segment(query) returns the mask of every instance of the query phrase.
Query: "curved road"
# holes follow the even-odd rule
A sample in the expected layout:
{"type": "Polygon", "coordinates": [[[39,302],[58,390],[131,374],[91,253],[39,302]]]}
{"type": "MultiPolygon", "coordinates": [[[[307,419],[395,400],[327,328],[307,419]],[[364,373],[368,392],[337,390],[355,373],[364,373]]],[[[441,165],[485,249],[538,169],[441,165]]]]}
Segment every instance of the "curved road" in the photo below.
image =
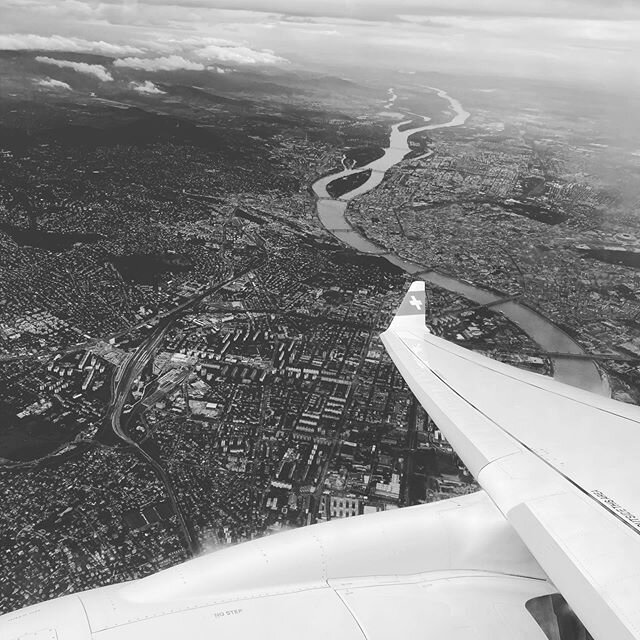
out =
{"type": "MultiPolygon", "coordinates": [[[[526,333],[546,352],[586,355],[582,347],[565,332],[539,312],[514,300],[499,303],[503,296],[473,284],[436,271],[426,266],[406,259],[372,242],[348,223],[345,213],[350,200],[373,189],[379,185],[390,168],[402,161],[409,151],[408,138],[419,132],[463,125],[470,115],[459,102],[440,89],[430,88],[440,97],[449,102],[450,120],[440,124],[430,124],[402,131],[401,126],[409,124],[411,119],[392,125],[389,141],[382,157],[358,169],[349,169],[320,178],[311,186],[316,196],[316,213],[323,226],[339,240],[362,253],[379,255],[408,273],[480,304],[491,303],[526,333]],[[363,184],[337,199],[332,199],[326,188],[334,180],[370,169],[372,173],[363,184]]],[[[603,376],[593,360],[587,359],[571,359],[553,356],[554,379],[606,396],[610,396],[610,389],[607,379],[603,376]]],[[[426,123],[430,118],[424,117],[426,123]]]]}
{"type": "Polygon", "coordinates": [[[205,298],[220,290],[224,286],[242,277],[255,268],[256,264],[252,264],[239,273],[232,275],[223,281],[213,285],[194,295],[163,317],[155,328],[136,349],[125,359],[114,373],[111,386],[111,399],[102,428],[109,429],[123,442],[129,446],[146,462],[151,466],[164,486],[173,511],[177,517],[179,526],[188,549],[192,556],[199,552],[199,545],[195,534],[184,516],[174,491],[172,481],[160,462],[134,440],[130,436],[127,429],[129,420],[133,412],[124,415],[124,408],[133,384],[154,356],[170,326],[179,316],[205,298]]]}

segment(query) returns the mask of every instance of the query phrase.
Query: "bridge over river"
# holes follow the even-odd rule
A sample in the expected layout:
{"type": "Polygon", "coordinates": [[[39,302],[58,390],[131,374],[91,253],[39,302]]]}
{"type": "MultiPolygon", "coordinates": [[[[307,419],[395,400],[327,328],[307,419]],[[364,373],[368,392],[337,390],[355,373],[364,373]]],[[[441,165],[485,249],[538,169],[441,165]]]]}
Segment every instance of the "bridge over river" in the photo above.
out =
{"type": "MultiPolygon", "coordinates": [[[[408,143],[409,137],[420,132],[462,126],[470,115],[459,102],[440,89],[430,88],[440,97],[448,101],[451,118],[444,123],[430,124],[403,130],[413,119],[392,125],[388,144],[382,157],[362,167],[349,169],[320,178],[311,186],[316,196],[316,213],[322,225],[340,241],[362,253],[381,256],[413,276],[424,280],[434,285],[456,293],[482,306],[492,306],[521,328],[552,360],[554,378],[562,382],[606,396],[611,395],[608,380],[595,363],[596,358],[590,356],[572,337],[537,310],[520,302],[513,296],[496,293],[469,282],[458,279],[402,257],[371,241],[349,223],[346,216],[347,207],[350,200],[375,188],[381,183],[389,169],[403,160],[410,150],[408,143]],[[364,183],[334,200],[327,191],[327,186],[333,181],[352,174],[370,170],[370,174],[364,183]]],[[[428,123],[430,119],[425,116],[424,121],[428,123]]]]}

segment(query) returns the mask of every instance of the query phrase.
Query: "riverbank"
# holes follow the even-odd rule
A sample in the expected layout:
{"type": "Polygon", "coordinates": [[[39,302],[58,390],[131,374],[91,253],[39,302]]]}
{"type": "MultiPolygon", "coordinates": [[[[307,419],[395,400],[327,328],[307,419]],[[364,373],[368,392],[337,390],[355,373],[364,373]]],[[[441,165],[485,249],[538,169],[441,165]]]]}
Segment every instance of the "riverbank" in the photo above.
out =
{"type": "MultiPolygon", "coordinates": [[[[389,169],[403,160],[410,152],[409,137],[423,131],[460,126],[466,122],[470,115],[457,100],[441,89],[430,87],[440,97],[449,102],[449,109],[452,113],[450,120],[439,124],[430,124],[401,131],[401,128],[413,120],[404,120],[392,126],[388,144],[382,157],[358,169],[349,169],[322,177],[312,184],[312,189],[316,197],[316,214],[324,227],[341,242],[362,253],[384,257],[407,273],[480,304],[497,303],[495,307],[520,328],[544,351],[554,353],[564,353],[585,355],[585,351],[573,338],[538,311],[527,305],[511,300],[498,303],[504,296],[475,285],[436,271],[426,265],[408,260],[376,244],[350,224],[345,214],[350,200],[374,189],[381,183],[389,169]],[[331,182],[366,170],[372,171],[369,177],[358,186],[336,199],[331,198],[327,188],[331,182]]],[[[607,397],[612,393],[607,378],[592,360],[576,360],[552,357],[554,379],[607,397]]],[[[423,121],[428,122],[429,118],[425,116],[423,121]]]]}

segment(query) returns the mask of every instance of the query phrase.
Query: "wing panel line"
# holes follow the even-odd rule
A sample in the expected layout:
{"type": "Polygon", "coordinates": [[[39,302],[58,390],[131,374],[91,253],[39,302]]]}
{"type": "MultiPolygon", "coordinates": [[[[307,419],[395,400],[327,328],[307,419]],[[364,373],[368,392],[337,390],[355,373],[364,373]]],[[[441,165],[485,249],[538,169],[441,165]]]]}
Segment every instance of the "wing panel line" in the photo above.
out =
{"type": "MultiPolygon", "coordinates": [[[[516,442],[524,449],[538,459],[582,493],[590,498],[594,503],[603,508],[635,533],[640,535],[640,529],[614,510],[612,506],[597,498],[592,491],[583,487],[533,450],[529,446],[503,427],[492,418],[462,395],[454,388],[433,369],[429,367],[429,371],[446,387],[465,403],[505,434],[516,442]]],[[[400,341],[408,350],[414,358],[421,360],[400,335],[396,334],[400,341]]],[[[602,410],[632,422],[638,423],[632,419],[609,411],[602,410]]],[[[550,392],[573,401],[570,396],[551,391],[550,392]]],[[[477,475],[486,467],[492,464],[495,460],[487,462],[479,471],[477,475]]],[[[477,363],[461,355],[459,357],[475,364],[477,363]]],[[[429,343],[443,351],[450,352],[437,345],[429,343]]],[[[514,380],[520,382],[517,378],[504,374],[514,380]]],[[[482,363],[479,364],[484,368],[492,369],[482,363]]],[[[549,391],[543,387],[536,387],[541,390],[549,391]]],[[[586,403],[580,403],[589,406],[593,406],[586,403]]]]}
{"type": "MultiPolygon", "coordinates": [[[[433,341],[428,341],[430,346],[440,351],[488,370],[520,383],[525,383],[537,389],[580,404],[587,407],[609,414],[636,424],[640,427],[640,417],[636,419],[608,408],[601,407],[596,404],[591,404],[584,400],[574,396],[559,392],[558,390],[537,384],[529,380],[522,380],[507,372],[490,366],[481,360],[474,360],[461,353],[447,349],[443,346],[433,341]]],[[[423,362],[420,357],[416,355],[399,332],[394,332],[401,342],[410,350],[414,357],[423,362]]],[[[474,354],[490,360],[491,359],[481,354],[474,354]]],[[[589,393],[576,388],[575,390],[581,393],[589,393]]],[[[418,336],[412,335],[413,339],[423,339],[418,336]]],[[[561,385],[565,383],[555,382],[556,385],[561,385]]],[[[499,364],[504,364],[497,361],[495,361],[499,364]]],[[[428,366],[429,362],[424,362],[428,366]]],[[[569,385],[565,385],[572,389],[569,385]]]]}

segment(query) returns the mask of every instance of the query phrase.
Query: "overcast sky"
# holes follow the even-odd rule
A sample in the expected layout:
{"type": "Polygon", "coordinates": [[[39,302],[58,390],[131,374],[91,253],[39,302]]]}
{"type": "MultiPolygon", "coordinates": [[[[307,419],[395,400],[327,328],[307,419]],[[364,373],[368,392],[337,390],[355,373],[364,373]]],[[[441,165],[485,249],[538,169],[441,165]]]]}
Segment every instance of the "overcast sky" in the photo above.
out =
{"type": "Polygon", "coordinates": [[[640,5],[638,0],[385,0],[250,0],[246,2],[221,0],[0,0],[0,48],[88,51],[108,54],[119,58],[119,65],[151,70],[155,68],[209,68],[213,65],[297,64],[336,65],[342,62],[395,68],[498,73],[621,86],[636,85],[640,61],[640,5]]]}

